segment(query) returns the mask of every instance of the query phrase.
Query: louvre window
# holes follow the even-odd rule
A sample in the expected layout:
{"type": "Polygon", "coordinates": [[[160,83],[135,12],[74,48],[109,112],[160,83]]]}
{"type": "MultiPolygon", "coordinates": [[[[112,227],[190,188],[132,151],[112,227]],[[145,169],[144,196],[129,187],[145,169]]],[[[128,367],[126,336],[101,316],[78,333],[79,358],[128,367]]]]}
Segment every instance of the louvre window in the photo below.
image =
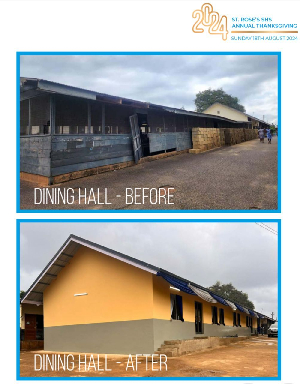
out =
{"type": "Polygon", "coordinates": [[[246,316],[246,326],[252,328],[252,318],[250,316],[246,316]]]}
{"type": "Polygon", "coordinates": [[[233,326],[237,326],[237,313],[235,312],[233,312],[233,326]]]}
{"type": "Polygon", "coordinates": [[[218,308],[215,306],[210,307],[212,308],[212,324],[219,324],[218,319],[218,308]]]}
{"type": "Polygon", "coordinates": [[[219,310],[219,323],[223,325],[225,325],[224,310],[225,309],[221,308],[219,310]]]}
{"type": "Polygon", "coordinates": [[[171,318],[174,320],[179,320],[184,321],[183,316],[183,311],[182,296],[173,294],[172,293],[170,297],[171,299],[171,318]]]}
{"type": "Polygon", "coordinates": [[[240,315],[238,312],[237,317],[237,326],[241,327],[241,322],[240,315]]]}

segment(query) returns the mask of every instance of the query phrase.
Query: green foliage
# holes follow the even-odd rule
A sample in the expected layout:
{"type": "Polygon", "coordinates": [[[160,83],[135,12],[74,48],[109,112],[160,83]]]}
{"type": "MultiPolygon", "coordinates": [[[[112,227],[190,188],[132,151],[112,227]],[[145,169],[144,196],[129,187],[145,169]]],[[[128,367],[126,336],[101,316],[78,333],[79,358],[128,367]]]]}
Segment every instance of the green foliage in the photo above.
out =
{"type": "Polygon", "coordinates": [[[20,299],[22,300],[25,295],[26,292],[22,290],[20,292],[20,299]]]}
{"type": "Polygon", "coordinates": [[[196,109],[197,112],[202,112],[210,106],[216,102],[219,102],[230,107],[238,110],[242,112],[246,111],[243,105],[239,104],[239,99],[228,94],[221,88],[214,90],[210,88],[202,92],[197,93],[195,101],[196,109]]]}
{"type": "Polygon", "coordinates": [[[248,294],[238,290],[231,284],[233,283],[225,284],[220,283],[222,282],[217,281],[213,286],[209,287],[210,290],[218,295],[222,296],[224,298],[242,305],[250,309],[254,310],[255,306],[254,306],[253,302],[249,301],[248,294]]]}

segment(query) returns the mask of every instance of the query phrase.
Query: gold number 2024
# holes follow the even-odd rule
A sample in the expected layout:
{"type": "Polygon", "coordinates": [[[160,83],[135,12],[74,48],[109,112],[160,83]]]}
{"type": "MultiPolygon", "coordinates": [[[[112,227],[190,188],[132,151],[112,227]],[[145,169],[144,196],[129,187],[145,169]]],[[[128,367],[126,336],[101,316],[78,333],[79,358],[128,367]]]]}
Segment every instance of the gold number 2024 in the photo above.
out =
{"type": "Polygon", "coordinates": [[[228,32],[227,27],[227,17],[225,16],[220,17],[218,12],[213,11],[213,7],[210,3],[206,3],[202,5],[201,10],[196,10],[192,13],[193,18],[198,18],[194,24],[192,29],[194,33],[203,33],[205,29],[201,28],[201,24],[204,26],[208,26],[208,32],[211,34],[221,34],[223,40],[227,40],[227,36],[228,32]]]}

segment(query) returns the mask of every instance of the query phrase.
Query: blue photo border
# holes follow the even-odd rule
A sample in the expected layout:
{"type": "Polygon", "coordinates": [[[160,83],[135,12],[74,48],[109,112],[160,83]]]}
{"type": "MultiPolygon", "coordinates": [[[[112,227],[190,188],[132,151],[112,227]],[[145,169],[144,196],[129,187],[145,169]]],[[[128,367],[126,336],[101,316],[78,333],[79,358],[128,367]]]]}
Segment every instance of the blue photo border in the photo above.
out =
{"type": "Polygon", "coordinates": [[[17,188],[16,195],[16,212],[21,213],[107,213],[193,213],[254,213],[258,212],[262,213],[281,213],[281,52],[273,51],[264,52],[250,51],[238,52],[240,51],[200,52],[191,51],[184,52],[180,51],[164,52],[147,51],[136,52],[132,51],[116,52],[86,52],[82,51],[78,52],[74,51],[57,52],[53,51],[40,52],[24,51],[16,53],[16,96],[17,141],[17,156],[16,163],[17,177],[16,184],[17,188]],[[20,58],[23,54],[32,56],[39,55],[57,55],[61,56],[66,55],[137,55],[238,55],[242,56],[253,55],[273,55],[277,56],[278,64],[278,144],[278,178],[277,182],[278,187],[277,198],[277,210],[160,210],[123,210],[97,210],[87,209],[81,210],[77,209],[73,210],[60,210],[56,209],[50,210],[21,210],[20,205],[20,58]]]}
{"type": "Polygon", "coordinates": [[[241,381],[250,380],[261,381],[269,380],[276,381],[281,380],[281,340],[282,336],[281,317],[281,219],[190,219],[186,220],[182,219],[166,219],[162,220],[154,219],[146,219],[142,220],[136,219],[17,219],[16,225],[17,237],[17,242],[16,246],[17,250],[16,265],[16,338],[16,380],[27,380],[31,381],[38,380],[84,380],[82,381],[91,380],[197,380],[212,381],[221,380],[234,381],[238,380],[241,381]],[[37,222],[42,223],[46,222],[69,223],[79,222],[92,223],[119,223],[123,222],[134,223],[142,223],[146,222],[157,223],[205,223],[218,222],[225,223],[242,222],[249,223],[253,222],[262,223],[272,222],[278,224],[278,373],[277,377],[189,377],[158,377],[156,378],[150,377],[77,377],[20,377],[20,227],[21,223],[35,223],[37,222]]]}

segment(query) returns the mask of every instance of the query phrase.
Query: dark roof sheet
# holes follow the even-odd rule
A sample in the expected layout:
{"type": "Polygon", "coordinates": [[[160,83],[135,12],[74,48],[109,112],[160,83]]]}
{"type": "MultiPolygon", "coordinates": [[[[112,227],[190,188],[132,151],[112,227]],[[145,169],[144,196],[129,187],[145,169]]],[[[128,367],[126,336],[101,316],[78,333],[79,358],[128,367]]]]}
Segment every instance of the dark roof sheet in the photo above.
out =
{"type": "Polygon", "coordinates": [[[50,81],[42,79],[21,77],[20,84],[21,99],[29,98],[41,92],[59,93],[59,94],[106,102],[113,102],[122,105],[128,106],[133,105],[138,108],[147,108],[159,110],[163,110],[169,112],[183,115],[187,115],[213,119],[227,121],[235,124],[244,123],[248,123],[245,121],[237,121],[226,118],[213,115],[184,110],[179,108],[172,107],[146,102],[136,100],[97,92],[50,81]]]}

